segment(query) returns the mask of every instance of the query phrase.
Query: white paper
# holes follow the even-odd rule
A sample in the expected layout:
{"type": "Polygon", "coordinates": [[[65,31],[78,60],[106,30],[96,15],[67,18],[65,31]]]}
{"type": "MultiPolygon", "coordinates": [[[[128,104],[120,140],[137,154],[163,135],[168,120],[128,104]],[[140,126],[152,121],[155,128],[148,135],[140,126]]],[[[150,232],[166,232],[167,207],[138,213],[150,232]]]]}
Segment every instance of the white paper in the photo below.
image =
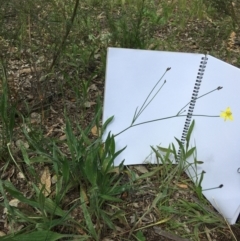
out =
{"type": "MultiPolygon", "coordinates": [[[[115,135],[130,125],[136,108],[141,106],[153,87],[169,66],[171,67],[160,84],[166,79],[166,83],[154,100],[145,110],[136,122],[138,123],[154,119],[176,115],[184,105],[189,102],[195,82],[197,72],[202,55],[164,52],[150,51],[109,48],[108,50],[107,71],[104,102],[104,112],[103,121],[114,115],[114,119],[106,133],[110,130],[115,135]],[[191,67],[187,65],[187,62],[193,62],[195,67],[190,71],[191,67]]],[[[167,147],[174,140],[174,136],[181,138],[183,126],[185,122],[185,117],[175,118],[156,122],[131,128],[116,138],[117,148],[121,149],[127,145],[126,150],[116,160],[115,164],[118,165],[124,158],[126,165],[142,163],[151,152],[150,144],[154,146],[160,144],[167,147]]],[[[154,161],[154,157],[147,160],[154,161]]]]}
{"type": "Polygon", "coordinates": [[[231,225],[235,223],[240,211],[240,173],[236,172],[240,165],[240,150],[239,146],[240,142],[240,70],[228,64],[208,55],[208,62],[199,93],[199,96],[219,86],[224,88],[197,100],[196,105],[194,110],[194,114],[207,114],[212,115],[219,114],[229,106],[232,110],[234,121],[225,121],[221,118],[194,118],[196,122],[192,137],[193,143],[195,140],[197,151],[197,156],[198,160],[204,161],[204,165],[199,166],[198,174],[204,169],[205,173],[202,185],[203,189],[213,188],[223,184],[223,188],[202,192],[205,196],[219,212],[221,212],[231,225]]]}
{"type": "MultiPolygon", "coordinates": [[[[147,121],[176,115],[191,99],[198,72],[199,67],[203,54],[180,53],[113,48],[108,48],[104,105],[103,122],[113,115],[114,119],[106,130],[105,135],[110,131],[115,135],[125,129],[131,124],[136,108],[140,108],[149,93],[168,67],[172,68],[166,74],[156,89],[157,90],[166,79],[166,83],[156,97],[149,105],[135,123],[139,123],[147,121]]],[[[193,114],[218,115],[228,107],[232,109],[234,121],[225,123],[222,118],[194,117],[196,123],[191,144],[196,143],[198,160],[204,161],[197,172],[206,171],[202,185],[203,189],[213,188],[223,184],[223,188],[203,192],[215,208],[226,217],[230,224],[235,223],[240,211],[240,175],[236,172],[240,164],[240,150],[239,146],[240,138],[240,70],[211,56],[207,56],[208,62],[199,93],[199,96],[222,85],[222,89],[197,100],[193,114]]],[[[160,145],[166,147],[173,142],[177,145],[174,137],[181,139],[183,128],[187,117],[183,116],[132,127],[115,138],[117,150],[127,147],[114,162],[117,166],[123,159],[125,165],[140,164],[147,162],[156,163],[156,158],[151,152],[150,146],[160,145]]],[[[182,115],[187,114],[188,106],[187,107],[182,115]]]]}

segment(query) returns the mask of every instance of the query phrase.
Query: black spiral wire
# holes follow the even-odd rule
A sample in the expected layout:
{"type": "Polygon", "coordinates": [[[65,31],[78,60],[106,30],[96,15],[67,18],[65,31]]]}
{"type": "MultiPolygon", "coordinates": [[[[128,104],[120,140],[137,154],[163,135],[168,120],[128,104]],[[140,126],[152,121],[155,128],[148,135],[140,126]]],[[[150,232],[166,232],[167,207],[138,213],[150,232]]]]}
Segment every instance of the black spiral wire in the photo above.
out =
{"type": "MultiPolygon", "coordinates": [[[[201,84],[205,70],[207,63],[207,61],[208,59],[206,55],[205,56],[201,58],[201,60],[199,68],[198,73],[193,91],[191,100],[189,105],[189,109],[188,110],[187,115],[184,126],[181,138],[181,143],[184,145],[187,135],[191,121],[193,113],[198,95],[201,84]]],[[[178,154],[178,161],[181,154],[181,149],[179,149],[178,154]]]]}

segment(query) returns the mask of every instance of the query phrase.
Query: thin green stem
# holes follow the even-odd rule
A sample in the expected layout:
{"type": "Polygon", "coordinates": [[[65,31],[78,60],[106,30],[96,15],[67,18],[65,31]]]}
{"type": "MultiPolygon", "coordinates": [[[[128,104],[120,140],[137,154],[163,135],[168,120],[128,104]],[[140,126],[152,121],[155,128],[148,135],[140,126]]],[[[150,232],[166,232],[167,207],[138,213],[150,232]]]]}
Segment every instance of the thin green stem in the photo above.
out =
{"type": "Polygon", "coordinates": [[[139,110],[137,117],[136,115],[136,120],[138,118],[147,107],[152,101],[162,88],[163,86],[166,82],[166,80],[165,80],[161,87],[159,89],[152,98],[141,111],[141,113],[139,110]]]}
{"type": "MultiPolygon", "coordinates": [[[[189,115],[173,115],[175,116],[171,116],[157,119],[152,120],[139,123],[135,124],[131,124],[131,125],[120,132],[114,135],[115,138],[117,136],[129,129],[136,126],[145,124],[158,121],[163,120],[169,119],[177,117],[185,117],[189,115]]],[[[219,117],[219,114],[218,116],[202,115],[193,115],[191,116],[204,117],[219,117]]]]}
{"type": "MultiPolygon", "coordinates": [[[[161,77],[152,89],[145,100],[138,112],[136,110],[135,112],[136,114],[134,116],[131,124],[133,124],[137,119],[140,115],[142,112],[144,108],[145,110],[145,105],[147,101],[156,87],[158,85],[165,75],[167,71],[168,71],[172,68],[167,68],[163,75],[161,77]]],[[[153,98],[152,98],[148,104],[147,105],[151,102],[153,98]]],[[[159,92],[158,90],[157,94],[159,92]]]]}
{"type": "MultiPolygon", "coordinates": [[[[217,87],[217,88],[202,95],[196,98],[195,100],[197,100],[203,97],[204,96],[205,96],[217,90],[219,90],[223,88],[224,87],[219,87],[221,86],[217,87]]],[[[192,102],[190,100],[185,106],[181,108],[179,112],[178,111],[177,115],[181,114],[183,109],[192,102]]]]}

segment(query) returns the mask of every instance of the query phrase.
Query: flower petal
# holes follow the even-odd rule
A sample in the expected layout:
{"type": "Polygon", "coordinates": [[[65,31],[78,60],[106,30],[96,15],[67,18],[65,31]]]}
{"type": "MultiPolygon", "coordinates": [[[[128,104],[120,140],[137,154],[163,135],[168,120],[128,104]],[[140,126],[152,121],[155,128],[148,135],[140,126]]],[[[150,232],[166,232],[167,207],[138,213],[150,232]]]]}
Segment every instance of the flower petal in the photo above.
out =
{"type": "Polygon", "coordinates": [[[233,120],[232,112],[229,106],[228,108],[227,106],[226,110],[221,112],[220,117],[224,118],[224,121],[229,120],[233,121],[231,120],[233,120]]]}

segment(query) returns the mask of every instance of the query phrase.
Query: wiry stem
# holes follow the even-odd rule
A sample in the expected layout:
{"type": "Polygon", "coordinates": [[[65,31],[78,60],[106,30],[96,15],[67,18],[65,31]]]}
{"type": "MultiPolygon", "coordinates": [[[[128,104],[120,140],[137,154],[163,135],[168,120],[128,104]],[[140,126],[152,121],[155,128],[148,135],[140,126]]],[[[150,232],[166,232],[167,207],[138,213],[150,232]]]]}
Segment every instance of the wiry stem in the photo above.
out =
{"type": "MultiPolygon", "coordinates": [[[[217,88],[202,95],[196,98],[195,100],[199,99],[217,90],[219,90],[223,88],[223,87],[220,86],[218,87],[217,88]]],[[[177,114],[177,115],[181,114],[182,110],[188,105],[189,105],[191,101],[189,101],[185,106],[180,109],[180,110],[177,114]]]]}
{"type": "MultiPolygon", "coordinates": [[[[133,124],[123,130],[113,136],[115,137],[119,135],[129,129],[136,126],[145,124],[158,121],[163,120],[169,119],[177,117],[185,117],[189,115],[173,115],[175,116],[171,116],[157,119],[152,120],[139,123],[135,124],[133,124]]],[[[219,117],[219,114],[218,116],[202,115],[193,115],[191,116],[204,117],[219,117]]]]}
{"type": "MultiPolygon", "coordinates": [[[[147,104],[147,101],[151,95],[154,90],[163,78],[165,76],[166,72],[170,70],[172,68],[167,68],[163,75],[161,77],[152,89],[145,100],[138,112],[137,113],[137,108],[136,110],[131,124],[133,124],[141,114],[144,110],[151,102],[159,91],[160,91],[163,86],[163,84],[160,88],[150,101],[147,104]]],[[[164,83],[165,85],[165,82],[164,83]]]]}

